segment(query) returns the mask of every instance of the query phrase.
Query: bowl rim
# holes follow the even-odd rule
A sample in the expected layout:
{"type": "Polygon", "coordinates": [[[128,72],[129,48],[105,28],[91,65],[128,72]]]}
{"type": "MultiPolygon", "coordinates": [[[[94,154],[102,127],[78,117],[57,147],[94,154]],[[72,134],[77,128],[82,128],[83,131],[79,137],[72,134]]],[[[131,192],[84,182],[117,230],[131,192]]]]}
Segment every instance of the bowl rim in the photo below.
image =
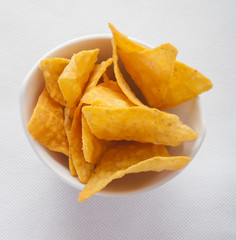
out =
{"type": "MultiPolygon", "coordinates": [[[[56,52],[72,44],[78,43],[82,41],[98,39],[112,39],[112,34],[93,34],[91,35],[87,35],[71,39],[54,47],[37,60],[36,62],[30,69],[22,82],[20,89],[20,106],[21,122],[23,126],[24,132],[27,139],[34,151],[40,160],[64,182],[73,187],[81,191],[85,185],[78,180],[78,184],[75,184],[64,177],[64,174],[59,171],[56,171],[45,159],[41,157],[38,151],[34,145],[33,139],[27,131],[27,127],[24,120],[24,97],[27,85],[32,76],[37,69],[39,64],[42,59],[48,58],[56,52]]],[[[174,178],[185,169],[189,166],[189,164],[184,168],[177,171],[165,180],[151,186],[126,192],[100,192],[96,193],[96,195],[111,197],[119,196],[134,195],[146,192],[162,186],[174,178]]],[[[191,157],[191,162],[198,152],[204,140],[206,133],[206,122],[203,107],[201,103],[200,97],[198,95],[198,102],[202,125],[203,131],[201,139],[196,139],[199,141],[196,145],[194,154],[191,157]]],[[[153,46],[135,38],[129,37],[129,39],[148,48],[153,48],[153,46]]]]}

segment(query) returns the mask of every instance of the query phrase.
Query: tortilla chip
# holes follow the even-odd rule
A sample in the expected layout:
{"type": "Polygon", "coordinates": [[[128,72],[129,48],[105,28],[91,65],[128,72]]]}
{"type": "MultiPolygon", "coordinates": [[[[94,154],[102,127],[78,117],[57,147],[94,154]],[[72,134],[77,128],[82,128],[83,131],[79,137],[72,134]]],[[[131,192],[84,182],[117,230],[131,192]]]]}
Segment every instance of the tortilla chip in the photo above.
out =
{"type": "MultiPolygon", "coordinates": [[[[70,132],[72,123],[72,119],[70,115],[70,111],[69,108],[65,107],[64,112],[64,126],[68,142],[69,146],[70,146],[70,132]]],[[[72,159],[70,151],[69,152],[69,168],[72,176],[77,176],[77,175],[72,159]]],[[[68,148],[70,149],[70,147],[68,148]]]]}
{"type": "Polygon", "coordinates": [[[120,178],[127,174],[132,173],[136,173],[149,171],[153,171],[160,172],[164,170],[178,170],[186,166],[191,159],[187,157],[170,157],[167,151],[164,146],[145,143],[127,142],[111,148],[105,153],[92,174],[87,184],[82,191],[79,196],[79,201],[84,201],[102,189],[113,180],[120,178]]]}
{"type": "Polygon", "coordinates": [[[70,61],[70,62],[64,70],[59,78],[58,83],[67,105],[71,112],[71,115],[73,115],[74,111],[82,96],[83,92],[88,80],[89,80],[90,74],[93,70],[96,62],[99,49],[93,49],[95,50],[83,51],[73,55],[70,61]]]}
{"type": "Polygon", "coordinates": [[[114,71],[117,82],[119,86],[122,90],[123,92],[127,97],[134,105],[141,106],[145,107],[145,106],[135,95],[132,91],[127,83],[124,78],[119,68],[118,63],[118,57],[117,53],[116,44],[114,38],[112,40],[113,58],[114,71]]]}
{"type": "Polygon", "coordinates": [[[83,183],[87,183],[90,176],[94,168],[94,164],[89,163],[85,161],[83,152],[82,147],[82,133],[81,118],[81,114],[82,102],[80,102],[74,114],[74,117],[72,123],[70,135],[70,151],[73,163],[77,173],[79,180],[83,183]]]}
{"type": "Polygon", "coordinates": [[[198,71],[184,64],[177,61],[175,61],[174,69],[172,78],[168,88],[166,96],[163,100],[163,104],[159,106],[162,109],[166,109],[174,107],[182,103],[192,99],[196,97],[200,94],[212,88],[212,82],[198,71]]]}
{"type": "MultiPolygon", "coordinates": [[[[116,42],[119,55],[121,59],[124,64],[126,69],[142,92],[150,106],[152,106],[161,109],[166,109],[174,107],[193,98],[206,91],[212,88],[212,84],[210,80],[194,69],[185,65],[185,64],[175,61],[174,64],[174,70],[171,78],[164,78],[168,81],[163,81],[159,82],[157,77],[155,80],[158,81],[157,86],[154,81],[149,84],[148,80],[150,80],[145,73],[146,70],[147,72],[147,68],[154,65],[151,58],[147,63],[145,54],[148,52],[154,51],[154,49],[149,50],[145,47],[138,44],[131,40],[126,36],[118,31],[112,24],[109,24],[111,30],[116,42]],[[144,69],[140,68],[140,66],[144,65],[144,69]],[[139,74],[143,71],[143,76],[139,74]]],[[[158,71],[157,74],[162,75],[162,71],[160,72],[156,67],[150,70],[153,71],[154,70],[158,71]]],[[[161,69],[167,71],[162,65],[161,69]]],[[[149,72],[149,77],[154,73],[149,72]]],[[[170,74],[173,69],[172,67],[170,72],[170,74]]],[[[158,61],[158,57],[157,59],[154,61],[158,61]]]]}
{"type": "Polygon", "coordinates": [[[117,83],[113,81],[108,81],[103,83],[102,83],[91,89],[87,92],[84,95],[81,101],[85,104],[90,105],[105,107],[119,108],[122,107],[130,107],[135,106],[129,100],[123,93],[117,83]]]}
{"type": "Polygon", "coordinates": [[[64,127],[64,118],[63,107],[57,102],[52,99],[49,94],[45,88],[41,94],[38,101],[27,127],[29,132],[33,138],[46,147],[53,151],[64,153],[65,155],[69,155],[68,144],[67,139],[64,127]]]}
{"type": "Polygon", "coordinates": [[[82,113],[82,136],[83,150],[85,161],[86,161],[90,163],[95,164],[99,161],[102,155],[106,150],[108,146],[109,142],[103,140],[97,139],[93,133],[91,131],[88,125],[86,120],[82,113]]]}
{"type": "Polygon", "coordinates": [[[155,109],[138,107],[118,108],[109,108],[101,107],[85,106],[82,111],[92,132],[97,138],[109,141],[112,140],[122,140],[143,142],[148,142],[156,144],[161,144],[171,146],[176,146],[183,142],[194,140],[198,134],[189,127],[181,122],[178,116],[164,112],[155,109]]]}
{"type": "Polygon", "coordinates": [[[61,105],[65,105],[65,101],[58,84],[58,79],[66,66],[67,66],[70,61],[70,60],[62,58],[49,58],[41,61],[39,67],[43,72],[45,83],[46,88],[49,94],[55,101],[60,103],[61,105]]]}
{"type": "Polygon", "coordinates": [[[130,75],[143,94],[148,103],[152,107],[159,107],[162,103],[163,99],[166,97],[167,89],[169,85],[173,72],[174,67],[174,63],[178,52],[176,48],[170,44],[164,44],[159,47],[150,50],[146,50],[138,52],[127,53],[122,51],[118,49],[119,55],[127,71],[130,75]]]}
{"type": "Polygon", "coordinates": [[[90,78],[87,85],[86,90],[86,91],[90,91],[89,90],[97,85],[100,79],[106,70],[112,63],[112,58],[110,58],[105,61],[101,62],[101,63],[96,65],[90,78]]]}

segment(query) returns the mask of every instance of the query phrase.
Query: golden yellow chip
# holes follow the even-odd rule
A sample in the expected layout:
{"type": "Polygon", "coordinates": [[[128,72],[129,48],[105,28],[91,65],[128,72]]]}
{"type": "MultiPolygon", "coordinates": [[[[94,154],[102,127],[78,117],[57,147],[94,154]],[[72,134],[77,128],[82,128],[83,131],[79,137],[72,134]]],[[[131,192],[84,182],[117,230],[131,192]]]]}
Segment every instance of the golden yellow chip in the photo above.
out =
{"type": "Polygon", "coordinates": [[[60,58],[47,58],[49,59],[42,60],[40,63],[39,67],[43,72],[44,77],[45,81],[45,85],[48,92],[53,99],[58,102],[62,105],[65,105],[65,102],[62,94],[58,84],[58,79],[61,74],[70,61],[68,59],[60,58]]]}
{"type": "Polygon", "coordinates": [[[82,51],[77,54],[74,54],[71,59],[70,62],[64,70],[59,78],[58,83],[67,105],[71,112],[71,116],[74,113],[76,106],[79,102],[82,96],[83,92],[88,80],[89,80],[90,74],[93,70],[95,66],[95,64],[97,60],[97,56],[99,51],[98,49],[93,49],[95,50],[82,51]]]}
{"type": "MultiPolygon", "coordinates": [[[[161,109],[171,108],[191,99],[212,88],[212,84],[210,80],[194,69],[185,65],[185,64],[175,61],[174,64],[174,70],[171,79],[168,77],[169,81],[161,81],[160,83],[158,78],[156,78],[157,84],[154,82],[150,84],[148,81],[149,77],[153,75],[153,70],[158,72],[161,78],[163,73],[153,67],[155,62],[163,59],[157,59],[153,62],[151,58],[147,59],[146,53],[154,51],[154,49],[149,50],[131,40],[126,36],[118,31],[112,24],[109,24],[111,30],[117,46],[118,52],[122,61],[124,64],[126,69],[142,92],[150,106],[152,106],[161,109]],[[152,68],[149,73],[148,67],[152,68]]],[[[167,70],[161,65],[161,69],[167,70]]]]}
{"type": "Polygon", "coordinates": [[[108,81],[103,83],[102,83],[93,88],[92,88],[87,92],[84,95],[81,101],[85,104],[90,105],[105,107],[111,107],[115,108],[126,107],[130,107],[135,106],[129,100],[123,93],[117,83],[113,81],[108,81]]]}
{"type": "Polygon", "coordinates": [[[157,109],[139,107],[117,108],[109,108],[101,107],[85,106],[82,111],[92,132],[97,138],[109,141],[112,140],[123,140],[143,142],[148,142],[156,144],[161,144],[171,146],[176,146],[183,142],[193,140],[197,137],[197,133],[189,127],[181,122],[178,116],[157,110],[157,109]]]}
{"type": "Polygon", "coordinates": [[[166,96],[167,89],[169,85],[173,72],[174,67],[174,63],[178,52],[176,48],[170,44],[164,44],[159,47],[149,50],[144,50],[144,51],[128,53],[118,50],[119,55],[127,71],[131,76],[134,81],[140,89],[146,99],[148,103],[151,107],[159,107],[163,100],[166,96]]]}
{"type": "Polygon", "coordinates": [[[180,104],[198,96],[200,94],[212,88],[212,82],[198,71],[184,64],[177,61],[175,61],[175,64],[172,78],[171,79],[167,92],[166,97],[162,100],[163,104],[159,106],[162,109],[166,109],[174,107],[180,104]]]}
{"type": "Polygon", "coordinates": [[[95,87],[106,70],[112,63],[112,58],[107,59],[109,60],[104,61],[99,64],[96,65],[91,76],[89,80],[86,88],[86,92],[90,90],[91,88],[95,87]]]}
{"type": "Polygon", "coordinates": [[[93,164],[96,164],[99,160],[102,155],[106,150],[108,146],[109,142],[103,140],[97,139],[93,133],[91,131],[82,113],[82,136],[83,150],[85,161],[89,162],[93,164]]]}
{"type": "Polygon", "coordinates": [[[53,151],[64,153],[65,155],[69,155],[68,144],[67,139],[64,127],[64,118],[63,107],[57,102],[52,99],[46,89],[44,89],[40,96],[37,104],[32,115],[27,127],[29,132],[34,139],[48,148],[53,151]]]}
{"type": "Polygon", "coordinates": [[[134,105],[141,106],[145,106],[135,95],[132,91],[127,83],[124,78],[119,68],[118,63],[118,57],[117,53],[116,44],[114,38],[112,40],[113,58],[114,71],[117,82],[119,86],[122,90],[123,92],[127,97],[134,105]]]}
{"type": "Polygon", "coordinates": [[[85,161],[83,152],[82,147],[82,133],[81,118],[81,114],[82,102],[80,102],[74,114],[74,117],[72,123],[70,134],[70,151],[73,163],[77,173],[79,180],[83,183],[87,183],[90,176],[94,168],[94,164],[89,163],[85,161]]]}
{"type": "Polygon", "coordinates": [[[79,201],[84,201],[102,189],[113,180],[120,178],[127,174],[132,173],[136,173],[149,171],[153,171],[160,172],[164,170],[178,170],[186,166],[189,162],[191,158],[185,157],[170,157],[167,151],[164,146],[145,143],[129,142],[121,143],[112,148],[105,152],[103,156],[97,165],[89,180],[87,184],[81,192],[79,196],[79,201]]]}
{"type": "MultiPolygon", "coordinates": [[[[64,112],[64,126],[68,142],[69,146],[70,146],[70,132],[72,124],[72,119],[70,115],[70,111],[69,108],[65,107],[64,112]]],[[[70,151],[69,152],[69,168],[72,176],[77,176],[77,175],[72,159],[70,151]]],[[[70,147],[68,148],[70,149],[70,147]]]]}

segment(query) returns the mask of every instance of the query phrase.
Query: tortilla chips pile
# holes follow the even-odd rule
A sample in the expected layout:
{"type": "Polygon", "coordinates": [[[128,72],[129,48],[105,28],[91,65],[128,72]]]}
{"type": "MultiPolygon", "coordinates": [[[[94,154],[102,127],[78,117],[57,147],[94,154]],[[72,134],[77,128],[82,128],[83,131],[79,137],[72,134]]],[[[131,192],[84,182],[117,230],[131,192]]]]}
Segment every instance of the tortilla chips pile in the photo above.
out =
{"type": "Polygon", "coordinates": [[[184,168],[189,162],[191,158],[184,156],[170,156],[165,146],[177,146],[183,142],[197,139],[197,133],[182,122],[178,116],[161,110],[171,108],[191,99],[208,90],[212,87],[211,81],[196,70],[182,63],[176,61],[177,49],[169,43],[152,49],[148,49],[132,41],[126,36],[120,33],[113,25],[109,24],[113,35],[112,44],[113,49],[112,57],[100,63],[96,62],[100,49],[82,51],[73,55],[71,59],[53,58],[42,60],[39,67],[43,73],[45,81],[45,87],[39,98],[31,118],[28,124],[28,130],[32,137],[51,150],[62,153],[68,156],[71,175],[78,178],[80,182],[86,184],[79,196],[79,201],[84,201],[102,189],[113,180],[120,178],[127,174],[150,171],[177,170],[184,168]],[[118,62],[119,56],[127,71],[145,98],[148,106],[141,102],[136,96],[127,83],[119,67],[118,62]]]}

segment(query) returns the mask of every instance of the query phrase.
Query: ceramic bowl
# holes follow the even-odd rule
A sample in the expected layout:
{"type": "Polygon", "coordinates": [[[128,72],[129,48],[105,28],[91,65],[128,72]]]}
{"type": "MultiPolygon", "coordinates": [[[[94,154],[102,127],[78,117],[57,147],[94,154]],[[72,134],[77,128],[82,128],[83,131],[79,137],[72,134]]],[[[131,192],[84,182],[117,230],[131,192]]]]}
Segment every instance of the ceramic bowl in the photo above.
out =
{"type": "MultiPolygon", "coordinates": [[[[82,50],[87,50],[96,48],[100,49],[98,60],[99,62],[112,56],[111,35],[92,35],[78,38],[67,42],[53,49],[43,56],[32,68],[27,75],[23,83],[21,91],[21,109],[23,125],[25,132],[31,146],[42,161],[57,175],[65,182],[80,190],[82,190],[84,186],[77,178],[71,176],[68,166],[68,159],[63,154],[52,152],[33,139],[29,134],[27,130],[27,124],[29,121],[40,94],[44,86],[44,81],[42,73],[38,67],[41,59],[53,57],[58,57],[71,58],[72,55],[82,50]]],[[[192,160],[199,149],[204,138],[205,132],[205,125],[199,97],[198,97],[169,110],[167,111],[169,112],[177,114],[183,122],[198,132],[199,137],[195,140],[190,142],[186,142],[177,147],[167,147],[171,155],[182,155],[191,157],[192,160]]],[[[121,179],[115,180],[99,193],[100,194],[108,196],[114,196],[118,194],[128,194],[140,192],[152,189],[162,185],[180,173],[182,170],[178,171],[164,171],[160,173],[150,172],[127,175],[121,179]]],[[[149,48],[152,48],[152,46],[135,39],[132,40],[149,48]]]]}

